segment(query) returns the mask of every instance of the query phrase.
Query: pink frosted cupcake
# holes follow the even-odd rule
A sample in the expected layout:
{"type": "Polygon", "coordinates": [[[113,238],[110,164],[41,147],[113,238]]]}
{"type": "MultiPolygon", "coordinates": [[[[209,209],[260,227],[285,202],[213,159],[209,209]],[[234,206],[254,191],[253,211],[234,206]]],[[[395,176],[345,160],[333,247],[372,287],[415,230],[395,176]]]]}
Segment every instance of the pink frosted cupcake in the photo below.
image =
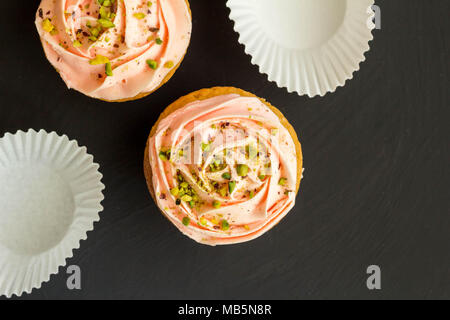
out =
{"type": "Polygon", "coordinates": [[[121,102],[141,98],[153,92],[170,79],[181,63],[188,47],[192,28],[190,8],[187,0],[42,0],[36,15],[36,24],[47,58],[60,74],[67,86],[91,97],[112,102],[121,102]]]}
{"type": "Polygon", "coordinates": [[[150,133],[145,154],[144,169],[149,189],[159,208],[168,219],[184,234],[202,244],[215,245],[235,244],[255,239],[268,231],[284,218],[294,206],[302,174],[302,153],[300,144],[293,128],[279,110],[266,101],[240,89],[229,87],[219,87],[197,91],[181,98],[168,107],[162,114],[150,133]]]}

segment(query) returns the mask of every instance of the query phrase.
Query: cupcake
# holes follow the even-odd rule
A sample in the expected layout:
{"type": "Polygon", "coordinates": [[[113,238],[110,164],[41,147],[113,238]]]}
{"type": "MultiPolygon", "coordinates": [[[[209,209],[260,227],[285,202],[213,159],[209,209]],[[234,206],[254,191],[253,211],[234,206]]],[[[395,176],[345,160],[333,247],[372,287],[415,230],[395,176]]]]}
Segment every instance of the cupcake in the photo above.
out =
{"type": "Polygon", "coordinates": [[[189,4],[187,0],[42,0],[36,15],[36,24],[46,56],[68,86],[90,97],[112,102],[122,102],[141,98],[155,91],[172,77],[184,57],[189,44],[192,26],[189,4]]]}
{"type": "Polygon", "coordinates": [[[236,244],[257,238],[272,228],[293,208],[300,183],[302,170],[302,156],[301,147],[294,129],[280,111],[264,100],[242,90],[229,87],[216,87],[195,92],[181,98],[172,104],[163,112],[151,131],[145,151],[144,170],[150,192],[162,213],[183,233],[199,243],[210,245],[236,244]]]}

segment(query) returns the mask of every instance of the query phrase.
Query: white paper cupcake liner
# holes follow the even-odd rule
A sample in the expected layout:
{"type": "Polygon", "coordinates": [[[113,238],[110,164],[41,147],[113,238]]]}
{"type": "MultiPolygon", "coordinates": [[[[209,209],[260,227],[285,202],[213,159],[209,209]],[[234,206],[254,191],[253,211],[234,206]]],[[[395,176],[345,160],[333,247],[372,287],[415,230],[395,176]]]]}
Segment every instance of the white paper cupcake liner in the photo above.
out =
{"type": "Polygon", "coordinates": [[[49,134],[42,130],[38,132],[31,130],[27,132],[20,131],[15,134],[6,134],[0,141],[0,294],[10,297],[14,294],[19,296],[24,292],[30,293],[33,288],[40,288],[43,282],[49,281],[51,275],[57,273],[60,266],[65,266],[67,258],[72,257],[74,249],[79,248],[81,240],[87,239],[87,232],[93,229],[94,222],[99,221],[99,212],[103,210],[101,202],[104,198],[102,192],[104,186],[101,182],[102,175],[98,172],[99,166],[93,162],[93,157],[88,154],[85,147],[79,147],[76,141],[69,141],[68,136],[59,136],[53,132],[49,134]]]}
{"type": "Polygon", "coordinates": [[[372,20],[375,14],[371,8],[375,0],[228,0],[227,5],[231,9],[230,17],[235,23],[235,31],[239,33],[239,42],[244,44],[246,53],[252,56],[252,63],[259,66],[260,72],[268,75],[268,79],[277,83],[279,87],[285,87],[288,91],[312,97],[335,91],[337,87],[344,85],[346,81],[352,78],[354,72],[359,70],[360,63],[366,59],[364,55],[369,49],[369,41],[373,39],[372,31],[375,26],[372,20]]]}

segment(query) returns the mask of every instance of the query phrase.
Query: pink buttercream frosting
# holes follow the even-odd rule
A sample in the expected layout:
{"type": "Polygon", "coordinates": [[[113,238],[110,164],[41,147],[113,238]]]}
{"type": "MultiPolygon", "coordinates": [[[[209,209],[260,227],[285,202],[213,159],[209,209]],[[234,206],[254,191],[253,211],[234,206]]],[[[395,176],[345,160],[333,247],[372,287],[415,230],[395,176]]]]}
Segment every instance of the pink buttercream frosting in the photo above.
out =
{"type": "Polygon", "coordinates": [[[181,62],[189,44],[192,26],[189,8],[185,0],[155,0],[151,1],[137,0],[42,0],[36,15],[36,26],[42,41],[47,58],[58,71],[69,88],[73,88],[89,96],[110,101],[132,98],[141,93],[150,92],[158,88],[169,72],[181,62]],[[106,62],[111,68],[108,75],[106,62]]]}
{"type": "Polygon", "coordinates": [[[157,204],[171,222],[184,234],[201,243],[211,245],[233,244],[250,240],[258,237],[270,229],[282,219],[295,204],[297,175],[297,159],[295,143],[289,132],[281,123],[277,115],[267,106],[256,98],[230,94],[191,103],[175,111],[160,121],[156,132],[149,141],[149,148],[153,185],[157,204]]]}

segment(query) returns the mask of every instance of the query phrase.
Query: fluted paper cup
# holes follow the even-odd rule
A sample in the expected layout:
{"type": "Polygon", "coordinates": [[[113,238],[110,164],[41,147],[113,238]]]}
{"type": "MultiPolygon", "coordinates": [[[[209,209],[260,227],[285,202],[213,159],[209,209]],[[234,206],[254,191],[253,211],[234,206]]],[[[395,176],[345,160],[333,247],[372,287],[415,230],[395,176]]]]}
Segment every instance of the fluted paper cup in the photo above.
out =
{"type": "Polygon", "coordinates": [[[93,223],[99,220],[99,212],[103,210],[101,204],[104,186],[101,182],[102,175],[98,172],[99,166],[93,162],[93,157],[88,154],[85,147],[79,147],[76,141],[70,141],[67,136],[59,136],[53,132],[28,130],[28,132],[19,131],[15,134],[6,134],[0,141],[0,294],[9,297],[14,294],[19,296],[24,292],[30,293],[33,288],[40,288],[42,283],[48,281],[51,275],[57,273],[60,266],[65,266],[67,258],[72,257],[73,250],[79,247],[80,241],[87,238],[87,232],[93,229],[93,223]]]}
{"type": "Polygon", "coordinates": [[[337,87],[344,85],[346,81],[352,78],[355,71],[359,70],[360,63],[366,59],[364,55],[369,49],[369,41],[373,39],[372,30],[375,26],[372,20],[375,14],[371,8],[375,0],[228,0],[227,5],[231,9],[230,17],[235,23],[235,31],[239,33],[239,42],[244,44],[246,53],[252,56],[252,63],[259,66],[260,72],[268,75],[268,79],[277,83],[279,87],[286,87],[288,91],[312,97],[335,91],[337,87]]]}

